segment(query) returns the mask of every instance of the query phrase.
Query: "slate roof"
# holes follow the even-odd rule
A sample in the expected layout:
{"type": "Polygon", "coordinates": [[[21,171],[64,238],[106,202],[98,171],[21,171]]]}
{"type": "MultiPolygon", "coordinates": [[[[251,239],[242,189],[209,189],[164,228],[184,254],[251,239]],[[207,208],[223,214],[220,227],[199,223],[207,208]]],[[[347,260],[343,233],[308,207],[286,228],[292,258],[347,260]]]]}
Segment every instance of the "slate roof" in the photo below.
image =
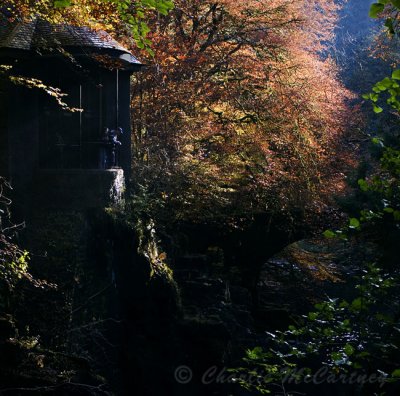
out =
{"type": "Polygon", "coordinates": [[[87,27],[64,25],[53,25],[45,21],[37,19],[29,22],[10,22],[5,16],[0,13],[0,48],[30,51],[34,51],[59,47],[69,49],[73,48],[77,49],[81,48],[97,50],[113,50],[124,53],[124,58],[129,58],[129,63],[133,64],[142,65],[131,53],[131,52],[115,40],[107,33],[103,31],[94,31],[87,27]]]}

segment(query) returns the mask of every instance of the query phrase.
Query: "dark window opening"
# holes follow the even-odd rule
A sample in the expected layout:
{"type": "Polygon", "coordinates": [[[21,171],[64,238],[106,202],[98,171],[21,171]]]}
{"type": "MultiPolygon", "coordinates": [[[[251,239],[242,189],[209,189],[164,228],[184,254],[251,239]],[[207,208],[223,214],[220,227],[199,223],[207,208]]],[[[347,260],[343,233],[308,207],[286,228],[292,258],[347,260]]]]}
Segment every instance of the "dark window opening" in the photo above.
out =
{"type": "Polygon", "coordinates": [[[69,107],[83,109],[83,112],[71,112],[63,109],[53,100],[47,97],[42,99],[39,147],[40,168],[71,169],[103,169],[118,166],[119,160],[118,147],[108,139],[105,132],[106,128],[115,129],[113,125],[104,125],[108,117],[104,112],[111,105],[105,101],[103,84],[91,82],[81,83],[70,83],[67,88],[61,88],[68,95],[65,100],[69,107]]]}

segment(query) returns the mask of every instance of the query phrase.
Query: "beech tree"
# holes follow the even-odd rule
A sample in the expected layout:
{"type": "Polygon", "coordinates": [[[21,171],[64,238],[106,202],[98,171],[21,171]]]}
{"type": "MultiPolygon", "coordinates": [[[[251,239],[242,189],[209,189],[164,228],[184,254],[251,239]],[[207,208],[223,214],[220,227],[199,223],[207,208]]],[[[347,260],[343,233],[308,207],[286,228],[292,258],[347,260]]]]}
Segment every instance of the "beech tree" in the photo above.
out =
{"type": "Polygon", "coordinates": [[[346,128],[346,101],[352,95],[338,82],[336,64],[327,56],[326,45],[332,39],[338,5],[331,0],[296,1],[292,0],[254,1],[243,3],[226,0],[210,2],[191,0],[176,2],[176,8],[164,19],[155,18],[149,23],[155,58],[147,57],[148,68],[133,85],[134,93],[133,103],[135,150],[135,175],[158,208],[174,208],[177,218],[203,219],[207,217],[226,216],[226,221],[238,215],[264,212],[288,212],[305,208],[322,210],[327,197],[343,188],[340,143],[346,128]]]}

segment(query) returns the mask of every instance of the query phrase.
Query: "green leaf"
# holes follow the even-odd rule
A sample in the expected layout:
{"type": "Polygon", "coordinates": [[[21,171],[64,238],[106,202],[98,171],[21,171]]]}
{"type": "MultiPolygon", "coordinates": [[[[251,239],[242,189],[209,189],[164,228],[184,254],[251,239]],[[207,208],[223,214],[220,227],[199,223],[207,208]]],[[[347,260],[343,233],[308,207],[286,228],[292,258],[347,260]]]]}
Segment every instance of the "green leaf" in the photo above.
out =
{"type": "Polygon", "coordinates": [[[356,218],[351,218],[349,222],[349,227],[353,229],[357,229],[360,228],[360,221],[356,218]]]}
{"type": "Polygon", "coordinates": [[[310,312],[308,315],[308,318],[312,321],[316,320],[318,316],[318,313],[314,312],[310,312]]]}
{"type": "Polygon", "coordinates": [[[247,350],[246,352],[247,358],[252,359],[250,360],[255,360],[261,358],[263,353],[263,349],[260,347],[255,347],[255,348],[251,350],[247,350]]]}
{"type": "Polygon", "coordinates": [[[381,107],[374,105],[373,106],[373,111],[378,114],[384,111],[383,110],[381,107]]]}
{"type": "Polygon", "coordinates": [[[371,18],[377,18],[379,13],[381,13],[384,9],[384,4],[377,3],[373,3],[370,8],[369,15],[371,18]]]}
{"type": "Polygon", "coordinates": [[[348,344],[346,344],[344,348],[344,352],[345,352],[347,356],[350,356],[354,354],[354,349],[352,345],[348,344]]]}
{"type": "Polygon", "coordinates": [[[398,70],[393,71],[392,75],[392,79],[399,80],[400,80],[400,69],[396,69],[398,70]]]}
{"type": "Polygon", "coordinates": [[[350,323],[350,320],[349,319],[345,319],[342,323],[342,326],[345,327],[349,327],[350,323]]]}
{"type": "Polygon", "coordinates": [[[354,299],[351,305],[352,308],[356,310],[361,310],[362,306],[362,300],[361,298],[357,298],[355,299],[354,299]]]}
{"type": "Polygon", "coordinates": [[[337,364],[341,362],[343,357],[341,353],[339,352],[335,352],[331,353],[331,359],[337,364]]]}
{"type": "Polygon", "coordinates": [[[331,239],[336,237],[336,235],[333,231],[329,230],[325,230],[323,234],[325,238],[331,239]]]}
{"type": "Polygon", "coordinates": [[[376,137],[371,140],[373,144],[377,145],[381,147],[384,147],[384,144],[381,138],[378,138],[376,137]]]}
{"type": "Polygon", "coordinates": [[[358,184],[361,190],[365,192],[368,191],[369,187],[369,186],[365,179],[359,179],[358,182],[358,184]]]}
{"type": "Polygon", "coordinates": [[[383,91],[388,89],[392,87],[393,83],[393,82],[389,77],[385,77],[384,79],[378,82],[375,86],[380,88],[383,91]]]}
{"type": "Polygon", "coordinates": [[[400,369],[398,369],[394,370],[391,374],[391,376],[396,378],[400,378],[400,369]]]}
{"type": "Polygon", "coordinates": [[[57,8],[65,8],[71,6],[71,0],[55,0],[54,3],[54,7],[57,8]]]}
{"type": "Polygon", "coordinates": [[[394,220],[399,221],[400,221],[400,212],[399,210],[395,210],[393,213],[394,220]]]}

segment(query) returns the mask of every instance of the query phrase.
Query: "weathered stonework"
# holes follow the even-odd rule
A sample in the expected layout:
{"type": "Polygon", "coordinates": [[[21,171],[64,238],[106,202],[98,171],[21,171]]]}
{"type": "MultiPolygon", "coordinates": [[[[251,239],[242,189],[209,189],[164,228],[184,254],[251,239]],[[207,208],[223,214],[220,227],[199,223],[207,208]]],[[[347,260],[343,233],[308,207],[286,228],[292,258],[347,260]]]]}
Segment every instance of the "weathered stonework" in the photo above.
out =
{"type": "Polygon", "coordinates": [[[34,185],[34,206],[44,206],[49,209],[54,208],[60,209],[81,210],[97,208],[101,209],[112,206],[121,204],[123,201],[123,196],[125,189],[124,171],[120,169],[94,170],[75,169],[39,170],[36,175],[34,185]]]}

